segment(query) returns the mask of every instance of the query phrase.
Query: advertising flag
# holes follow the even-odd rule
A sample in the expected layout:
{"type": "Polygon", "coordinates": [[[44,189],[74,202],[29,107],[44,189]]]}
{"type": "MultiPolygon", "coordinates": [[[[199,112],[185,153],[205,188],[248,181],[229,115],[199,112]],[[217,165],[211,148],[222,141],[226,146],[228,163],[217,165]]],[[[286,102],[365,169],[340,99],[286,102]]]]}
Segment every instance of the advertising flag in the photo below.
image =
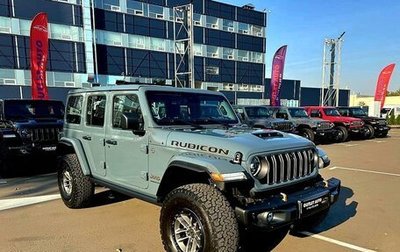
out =
{"type": "Polygon", "coordinates": [[[391,64],[387,66],[381,71],[381,72],[378,78],[375,94],[374,100],[376,101],[380,101],[380,109],[382,109],[384,105],[385,100],[388,87],[391,76],[395,66],[395,64],[391,64]]]}
{"type": "Polygon", "coordinates": [[[272,67],[271,79],[270,90],[271,97],[270,101],[270,105],[275,106],[280,106],[280,91],[283,75],[285,59],[287,47],[287,45],[284,45],[277,50],[273,58],[272,67]]]}
{"type": "Polygon", "coordinates": [[[46,84],[46,68],[48,57],[48,21],[47,14],[41,12],[36,15],[32,21],[30,32],[30,58],[31,68],[32,90],[32,99],[44,100],[48,100],[48,92],[46,84]]]}

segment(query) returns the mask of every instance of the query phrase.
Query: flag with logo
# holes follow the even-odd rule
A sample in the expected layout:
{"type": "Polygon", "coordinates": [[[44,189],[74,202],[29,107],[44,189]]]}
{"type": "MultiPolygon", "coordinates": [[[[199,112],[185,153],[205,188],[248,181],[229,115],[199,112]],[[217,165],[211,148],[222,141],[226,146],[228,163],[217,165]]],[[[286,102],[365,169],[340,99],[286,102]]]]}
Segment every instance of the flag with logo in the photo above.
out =
{"type": "Polygon", "coordinates": [[[277,50],[273,58],[272,67],[271,79],[270,88],[270,97],[271,95],[270,104],[272,106],[280,106],[280,90],[282,82],[283,76],[284,66],[287,47],[287,45],[284,45],[277,50]]]}

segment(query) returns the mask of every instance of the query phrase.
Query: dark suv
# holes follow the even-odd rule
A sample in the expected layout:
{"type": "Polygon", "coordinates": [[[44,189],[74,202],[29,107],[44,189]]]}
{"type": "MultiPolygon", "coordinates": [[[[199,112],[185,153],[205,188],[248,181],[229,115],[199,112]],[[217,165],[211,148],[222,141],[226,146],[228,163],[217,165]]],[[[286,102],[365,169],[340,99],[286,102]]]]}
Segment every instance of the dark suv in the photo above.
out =
{"type": "Polygon", "coordinates": [[[365,137],[369,138],[378,137],[386,137],[390,128],[387,124],[387,121],[383,118],[367,116],[369,115],[360,107],[355,106],[357,107],[338,107],[338,109],[339,113],[343,116],[350,116],[352,117],[362,119],[365,124],[365,137]]]}
{"type": "Polygon", "coordinates": [[[4,175],[11,173],[16,161],[20,161],[20,157],[26,157],[36,155],[49,154],[55,156],[55,151],[63,125],[64,107],[62,101],[36,100],[5,99],[0,101],[0,174],[4,175]]]}

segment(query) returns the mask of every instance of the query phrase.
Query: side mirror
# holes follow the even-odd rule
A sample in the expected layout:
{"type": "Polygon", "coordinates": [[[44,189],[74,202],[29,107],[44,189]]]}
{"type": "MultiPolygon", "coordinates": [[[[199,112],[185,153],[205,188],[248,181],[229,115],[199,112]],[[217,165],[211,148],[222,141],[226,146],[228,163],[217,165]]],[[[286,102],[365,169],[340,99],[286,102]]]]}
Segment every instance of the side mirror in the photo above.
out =
{"type": "Polygon", "coordinates": [[[132,130],[134,134],[139,135],[144,135],[145,131],[143,129],[143,123],[138,114],[134,112],[129,112],[131,113],[123,113],[121,117],[121,128],[124,130],[132,130]]]}

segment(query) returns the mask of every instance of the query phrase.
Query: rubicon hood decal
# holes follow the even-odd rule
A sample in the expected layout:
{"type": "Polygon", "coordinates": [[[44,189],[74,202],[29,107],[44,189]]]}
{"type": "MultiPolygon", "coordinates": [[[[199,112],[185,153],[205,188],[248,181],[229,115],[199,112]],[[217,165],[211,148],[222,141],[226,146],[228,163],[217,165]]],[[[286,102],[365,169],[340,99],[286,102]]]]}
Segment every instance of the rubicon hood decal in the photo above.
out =
{"type": "Polygon", "coordinates": [[[171,146],[178,147],[186,149],[195,150],[197,150],[210,153],[224,155],[228,156],[230,150],[221,148],[211,146],[196,144],[188,142],[184,142],[180,141],[172,140],[170,144],[171,146]]]}

